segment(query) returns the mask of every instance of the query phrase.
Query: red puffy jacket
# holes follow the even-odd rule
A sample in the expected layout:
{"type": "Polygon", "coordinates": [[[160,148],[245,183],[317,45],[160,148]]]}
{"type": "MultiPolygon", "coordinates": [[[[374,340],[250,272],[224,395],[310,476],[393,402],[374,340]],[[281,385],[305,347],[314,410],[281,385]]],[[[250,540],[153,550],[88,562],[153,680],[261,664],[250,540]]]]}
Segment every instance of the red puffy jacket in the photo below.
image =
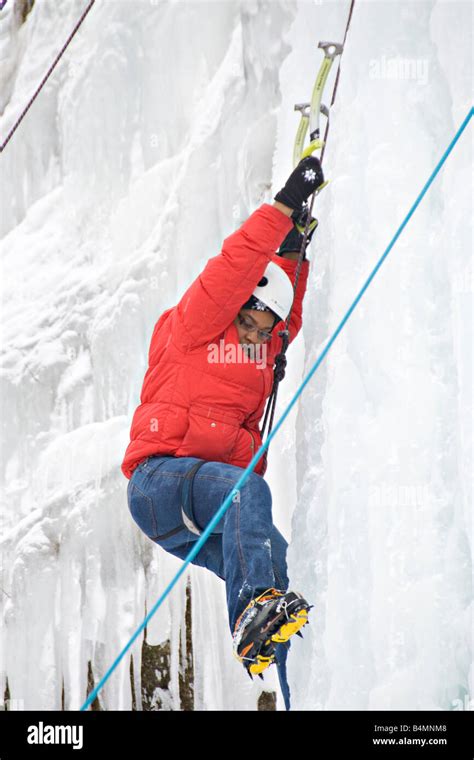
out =
{"type": "MultiPolygon", "coordinates": [[[[262,443],[258,425],[265,408],[265,403],[272,390],[274,358],[281,348],[281,339],[276,333],[284,327],[284,320],[275,325],[272,340],[265,344],[265,361],[236,361],[230,344],[239,345],[237,328],[233,321],[261,278],[269,261],[274,261],[294,280],[297,261],[276,256],[275,252],[292,227],[292,220],[271,204],[263,203],[237,230],[224,240],[221,253],[211,258],[176,306],[166,310],[155,324],[149,349],[149,365],[145,375],[139,405],[134,413],[128,445],[121,468],[127,479],[143,458],[152,455],[171,455],[179,457],[193,457],[228,463],[245,468],[262,443]],[[211,346],[220,351],[219,361],[211,360],[211,346]]],[[[302,264],[289,327],[290,342],[295,338],[302,325],[302,302],[306,290],[309,262],[305,260],[302,264]]],[[[262,454],[253,471],[263,476],[266,469],[266,456],[262,454]]]]}

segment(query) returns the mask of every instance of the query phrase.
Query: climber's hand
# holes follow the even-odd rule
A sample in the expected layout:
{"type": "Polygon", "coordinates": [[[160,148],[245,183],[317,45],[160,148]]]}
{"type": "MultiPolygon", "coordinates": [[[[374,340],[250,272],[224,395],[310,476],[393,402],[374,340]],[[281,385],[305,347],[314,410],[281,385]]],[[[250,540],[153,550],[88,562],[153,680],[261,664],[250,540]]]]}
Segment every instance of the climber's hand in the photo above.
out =
{"type": "Polygon", "coordinates": [[[319,158],[309,155],[301,160],[288,179],[284,187],[274,196],[274,200],[278,201],[295,210],[298,212],[302,210],[303,203],[324,183],[324,177],[319,158]]]}
{"type": "MultiPolygon", "coordinates": [[[[279,250],[277,255],[282,256],[295,252],[300,252],[303,244],[304,236],[304,232],[308,217],[308,210],[304,209],[300,212],[293,211],[292,216],[294,225],[280,246],[279,250]]],[[[311,216],[308,228],[308,232],[305,244],[305,252],[302,260],[307,260],[306,254],[306,250],[311,240],[313,234],[318,224],[318,220],[311,216]]],[[[287,256],[287,258],[296,258],[292,256],[287,256]]]]}

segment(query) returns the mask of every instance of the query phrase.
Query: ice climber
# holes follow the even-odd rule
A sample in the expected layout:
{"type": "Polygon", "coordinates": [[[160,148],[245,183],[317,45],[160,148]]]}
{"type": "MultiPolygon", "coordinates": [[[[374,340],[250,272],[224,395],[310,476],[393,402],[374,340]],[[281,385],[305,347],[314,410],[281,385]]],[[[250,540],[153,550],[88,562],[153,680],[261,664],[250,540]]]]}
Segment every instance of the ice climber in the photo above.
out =
{"type": "MultiPolygon", "coordinates": [[[[183,560],[231,491],[262,442],[258,426],[273,385],[274,359],[282,344],[276,328],[282,329],[292,306],[289,343],[295,338],[302,326],[302,308],[310,262],[304,257],[295,293],[293,285],[302,236],[295,225],[296,214],[305,213],[305,202],[324,181],[320,161],[310,154],[298,164],[272,204],[262,203],[237,230],[225,239],[220,253],[209,259],[202,272],[188,288],[177,305],[163,312],[154,326],[140,401],[133,417],[129,442],[121,467],[128,480],[128,505],[135,523],[156,545],[183,560]]],[[[260,674],[275,662],[287,711],[291,706],[286,671],[286,662],[291,636],[307,623],[309,604],[299,592],[289,591],[286,556],[288,544],[272,520],[272,493],[264,477],[267,465],[265,452],[192,562],[211,571],[224,580],[233,653],[251,675],[260,674]]]]}

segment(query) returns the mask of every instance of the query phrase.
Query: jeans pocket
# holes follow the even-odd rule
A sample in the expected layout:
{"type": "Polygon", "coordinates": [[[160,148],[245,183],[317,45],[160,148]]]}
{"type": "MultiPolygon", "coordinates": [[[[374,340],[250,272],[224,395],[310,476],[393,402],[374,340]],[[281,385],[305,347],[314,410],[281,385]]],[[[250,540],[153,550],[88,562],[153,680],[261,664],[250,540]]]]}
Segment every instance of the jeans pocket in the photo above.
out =
{"type": "Polygon", "coordinates": [[[130,481],[128,489],[128,503],[130,512],[134,520],[138,526],[147,536],[152,537],[157,536],[158,530],[153,505],[151,498],[144,494],[134,483],[130,481]]]}

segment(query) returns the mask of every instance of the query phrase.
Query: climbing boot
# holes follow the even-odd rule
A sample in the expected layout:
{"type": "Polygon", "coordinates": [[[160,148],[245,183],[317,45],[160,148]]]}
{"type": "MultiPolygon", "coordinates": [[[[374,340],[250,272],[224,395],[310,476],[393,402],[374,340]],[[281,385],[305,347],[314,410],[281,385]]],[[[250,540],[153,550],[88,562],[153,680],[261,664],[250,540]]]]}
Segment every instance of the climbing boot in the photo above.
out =
{"type": "Polygon", "coordinates": [[[295,633],[302,637],[301,629],[308,621],[308,611],[315,605],[309,605],[302,595],[297,592],[287,591],[280,591],[274,588],[269,588],[250,602],[240,615],[236,622],[233,635],[233,654],[245,667],[251,679],[256,675],[263,679],[262,672],[275,661],[275,651],[277,644],[286,642],[295,633]]]}

